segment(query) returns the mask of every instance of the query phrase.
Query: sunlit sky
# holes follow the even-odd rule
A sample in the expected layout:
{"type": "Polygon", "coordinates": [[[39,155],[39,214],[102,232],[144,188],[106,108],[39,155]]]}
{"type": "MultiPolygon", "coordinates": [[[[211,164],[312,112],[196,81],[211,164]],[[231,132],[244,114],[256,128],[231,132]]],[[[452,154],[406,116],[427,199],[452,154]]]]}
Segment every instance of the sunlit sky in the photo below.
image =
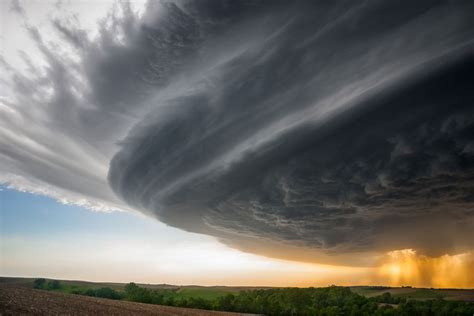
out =
{"type": "MultiPolygon", "coordinates": [[[[0,274],[7,276],[42,277],[104,281],[183,284],[274,285],[293,285],[328,284],[334,281],[330,278],[333,268],[270,259],[233,250],[223,245],[211,237],[186,232],[166,226],[158,221],[144,216],[137,212],[96,212],[79,206],[63,204],[44,196],[2,187],[0,194],[1,249],[0,256],[0,274]]],[[[53,16],[74,15],[84,27],[94,34],[98,20],[103,18],[112,5],[114,1],[62,1],[61,11],[56,6],[57,0],[21,1],[30,23],[44,30],[43,34],[48,38],[50,29],[49,20],[53,16]]],[[[1,42],[2,56],[9,62],[19,68],[26,67],[19,51],[28,52],[35,62],[43,63],[42,56],[25,30],[24,21],[11,11],[15,2],[1,1],[1,42]]],[[[144,1],[131,1],[136,10],[142,9],[144,1]]]]}
{"type": "Polygon", "coordinates": [[[244,253],[224,246],[211,237],[184,232],[170,227],[142,215],[122,212],[94,212],[77,206],[63,205],[50,198],[3,188],[0,192],[1,248],[0,268],[2,276],[47,277],[51,278],[102,281],[183,284],[223,285],[259,285],[292,286],[330,285],[337,280],[346,284],[360,283],[364,284],[365,279],[358,279],[366,273],[365,269],[349,269],[276,260],[244,253]]]}
{"type": "Polygon", "coordinates": [[[434,259],[421,258],[409,250],[390,253],[379,266],[371,268],[321,265],[272,259],[245,253],[226,247],[211,237],[185,232],[172,228],[137,213],[117,212],[108,213],[91,211],[78,206],[65,205],[47,197],[0,187],[0,272],[1,276],[42,277],[64,279],[117,282],[161,283],[187,285],[282,286],[307,286],[383,284],[397,286],[411,284],[418,286],[456,287],[469,288],[472,279],[469,255],[447,256],[434,259]],[[427,268],[430,275],[424,274],[427,268]]]}
{"type": "MultiPolygon", "coordinates": [[[[339,120],[349,127],[332,132],[341,114],[367,99],[401,90],[411,77],[436,82],[436,73],[445,60],[457,60],[472,48],[471,22],[462,7],[434,6],[425,11],[407,7],[407,13],[393,16],[395,28],[380,21],[380,30],[367,32],[366,15],[390,14],[390,8],[350,4],[329,10],[321,18],[299,19],[271,7],[263,19],[256,19],[243,8],[243,14],[200,7],[195,2],[182,11],[165,1],[146,6],[147,0],[124,2],[113,1],[7,0],[0,2],[0,248],[0,275],[116,282],[260,286],[391,285],[473,288],[474,284],[472,193],[472,136],[463,135],[473,125],[461,95],[451,114],[433,101],[439,112],[422,103],[406,129],[404,118],[411,117],[403,107],[359,115],[372,123],[362,128],[343,117],[339,120]],[[437,132],[431,137],[449,147],[433,146],[418,128],[425,119],[437,132]],[[395,185],[410,175],[411,195],[395,185]],[[385,129],[384,121],[392,111],[395,123],[385,129]],[[443,26],[436,23],[446,12],[450,14],[443,26]],[[449,174],[454,183],[443,183],[444,172],[449,174]],[[314,21],[315,25],[298,26],[299,21],[314,21]],[[430,166],[424,175],[419,162],[430,166]],[[360,131],[360,140],[350,140],[360,131]],[[325,136],[319,138],[317,125],[325,136]],[[285,71],[274,72],[281,64],[285,71]]],[[[311,15],[295,5],[294,14],[311,15]]],[[[467,81],[459,84],[461,92],[467,81]]]]}
{"type": "MultiPolygon", "coordinates": [[[[138,213],[126,212],[97,212],[78,206],[63,204],[44,196],[2,187],[0,194],[0,215],[1,231],[0,274],[7,276],[43,277],[100,281],[214,285],[218,284],[235,285],[294,285],[329,284],[333,281],[330,276],[332,268],[270,259],[237,251],[224,246],[213,238],[172,228],[138,213]]],[[[50,30],[49,19],[53,16],[74,14],[83,26],[93,34],[96,30],[95,25],[113,5],[113,1],[62,1],[62,11],[55,7],[56,1],[21,1],[30,23],[45,30],[50,30]]],[[[25,30],[23,22],[12,10],[13,2],[1,1],[1,15],[2,55],[7,61],[20,68],[26,66],[18,51],[26,51],[38,62],[42,62],[41,55],[25,30]]],[[[145,1],[131,1],[135,9],[140,10],[145,1]]]]}

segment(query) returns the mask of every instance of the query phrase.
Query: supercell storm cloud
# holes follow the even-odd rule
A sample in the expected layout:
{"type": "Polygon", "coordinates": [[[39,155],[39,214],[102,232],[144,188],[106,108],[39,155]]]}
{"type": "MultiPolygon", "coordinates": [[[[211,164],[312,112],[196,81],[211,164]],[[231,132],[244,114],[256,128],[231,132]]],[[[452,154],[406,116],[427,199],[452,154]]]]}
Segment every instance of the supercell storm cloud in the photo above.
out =
{"type": "MultiPolygon", "coordinates": [[[[474,248],[474,2],[422,1],[400,3],[393,1],[282,2],[270,1],[184,1],[160,4],[155,21],[145,14],[146,34],[138,44],[153,50],[153,54],[142,53],[136,62],[138,69],[148,66],[144,81],[148,86],[144,117],[133,124],[110,163],[109,183],[115,193],[131,206],[172,226],[217,237],[225,243],[243,250],[279,257],[330,263],[364,264],[363,260],[345,261],[346,255],[374,253],[410,248],[429,256],[458,253],[474,248]]],[[[133,95],[122,90],[124,111],[134,111],[133,95]]]]}
{"type": "Polygon", "coordinates": [[[137,210],[176,228],[213,236],[231,247],[267,256],[322,263],[352,265],[372,265],[389,251],[411,249],[426,257],[471,253],[474,248],[474,1],[196,1],[149,1],[141,13],[126,1],[120,2],[91,31],[63,12],[58,1],[59,18],[51,18],[51,35],[39,27],[18,0],[10,5],[36,49],[17,54],[25,63],[24,71],[2,56],[0,60],[2,71],[0,103],[0,183],[16,189],[49,195],[65,203],[74,203],[96,210],[137,210]]]}

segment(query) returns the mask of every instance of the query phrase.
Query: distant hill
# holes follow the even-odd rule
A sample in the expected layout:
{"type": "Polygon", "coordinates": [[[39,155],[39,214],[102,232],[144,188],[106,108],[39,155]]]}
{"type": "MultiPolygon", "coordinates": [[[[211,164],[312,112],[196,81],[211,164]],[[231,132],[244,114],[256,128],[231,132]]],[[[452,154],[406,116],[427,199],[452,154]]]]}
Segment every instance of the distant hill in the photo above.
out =
{"type": "Polygon", "coordinates": [[[246,314],[212,311],[156,305],[91,297],[40,290],[35,290],[24,287],[14,285],[13,282],[3,282],[4,281],[14,281],[2,278],[2,284],[0,284],[0,314],[5,315],[114,315],[178,315],[201,316],[237,316],[246,314]]]}
{"type": "Polygon", "coordinates": [[[383,315],[391,316],[406,315],[431,315],[442,309],[444,315],[474,315],[474,290],[373,286],[358,286],[348,287],[336,286],[303,288],[291,287],[284,288],[207,286],[188,285],[182,286],[163,284],[107,283],[83,281],[0,277],[0,315],[29,313],[36,314],[120,314],[119,310],[129,311],[124,314],[163,315],[215,315],[209,311],[225,311],[274,315],[383,315]],[[174,310],[178,307],[187,309],[202,310],[197,314],[187,310],[174,310]],[[126,305],[132,302],[137,303],[145,303],[148,305],[126,305]]]}
{"type": "MultiPolygon", "coordinates": [[[[457,300],[474,302],[474,289],[443,289],[404,287],[370,286],[350,286],[351,291],[366,297],[373,297],[388,292],[393,296],[421,300],[442,298],[448,300],[457,300]]],[[[255,286],[211,286],[189,285],[153,284],[137,283],[138,286],[153,289],[164,289],[175,290],[184,297],[193,297],[212,298],[229,293],[237,293],[244,290],[266,289],[270,289],[275,287],[255,286]]],[[[95,282],[75,280],[60,280],[61,283],[72,287],[80,287],[97,288],[108,287],[119,291],[123,290],[126,283],[104,282],[95,282]]],[[[0,284],[11,284],[16,286],[32,288],[35,278],[7,277],[0,277],[0,284]]]]}
{"type": "MultiPolygon", "coordinates": [[[[207,299],[212,299],[230,293],[237,293],[244,290],[269,289],[272,287],[253,287],[219,286],[210,286],[188,285],[153,284],[137,283],[138,286],[151,289],[156,289],[173,290],[177,293],[179,297],[188,298],[193,297],[207,299]]],[[[87,288],[96,289],[108,287],[117,291],[123,291],[126,283],[105,282],[95,282],[76,280],[59,280],[65,287],[62,292],[70,293],[74,290],[87,288]]],[[[33,288],[33,283],[36,278],[8,277],[0,277],[0,284],[8,284],[18,286],[20,287],[33,288]]],[[[55,280],[46,278],[47,281],[55,280]]]]}
{"type": "Polygon", "coordinates": [[[372,297],[380,295],[387,292],[396,297],[403,297],[411,299],[421,300],[436,299],[441,298],[446,300],[450,300],[474,302],[474,289],[442,289],[426,288],[404,287],[394,287],[360,286],[354,286],[350,289],[356,293],[368,297],[372,297]]]}

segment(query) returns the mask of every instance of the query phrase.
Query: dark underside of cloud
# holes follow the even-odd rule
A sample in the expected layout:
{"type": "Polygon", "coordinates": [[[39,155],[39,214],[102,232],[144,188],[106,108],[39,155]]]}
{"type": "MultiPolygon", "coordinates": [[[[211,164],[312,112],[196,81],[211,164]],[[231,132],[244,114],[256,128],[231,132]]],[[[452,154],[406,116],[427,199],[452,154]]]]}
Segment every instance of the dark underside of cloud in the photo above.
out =
{"type": "Polygon", "coordinates": [[[227,244],[244,250],[277,257],[331,263],[364,264],[363,254],[410,248],[431,256],[474,249],[474,7],[472,2],[441,3],[430,1],[418,1],[401,5],[397,2],[294,2],[290,5],[274,2],[240,2],[232,8],[216,2],[197,2],[171,7],[174,13],[158,25],[166,32],[167,46],[160,46],[167,61],[177,54],[177,65],[161,73],[172,73],[161,86],[175,87],[164,96],[152,98],[149,114],[130,131],[110,165],[109,182],[114,191],[130,205],[175,227],[215,236],[227,244]],[[363,255],[347,263],[347,255],[354,259],[354,253],[363,255]],[[195,36],[190,36],[189,30],[196,30],[195,36]]]}

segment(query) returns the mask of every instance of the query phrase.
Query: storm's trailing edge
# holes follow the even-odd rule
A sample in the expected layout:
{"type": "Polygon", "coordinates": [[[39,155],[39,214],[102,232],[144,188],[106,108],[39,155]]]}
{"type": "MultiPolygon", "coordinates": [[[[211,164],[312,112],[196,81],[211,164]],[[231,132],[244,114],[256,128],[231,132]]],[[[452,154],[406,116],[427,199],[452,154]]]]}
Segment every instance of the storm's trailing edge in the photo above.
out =
{"type": "MultiPolygon", "coordinates": [[[[192,51],[183,58],[174,78],[167,83],[166,93],[158,93],[150,102],[151,112],[130,131],[112,161],[109,172],[109,182],[114,191],[131,205],[175,227],[215,236],[232,246],[266,255],[302,260],[351,264],[362,264],[366,254],[409,248],[430,256],[457,253],[474,248],[474,3],[470,1],[443,2],[419,1],[402,4],[393,1],[353,2],[300,1],[269,6],[253,3],[220,15],[217,2],[197,2],[173,6],[177,18],[166,20],[162,28],[171,32],[166,35],[168,41],[183,39],[189,33],[184,21],[189,21],[200,36],[192,45],[192,51]],[[354,253],[364,254],[359,261],[354,253]],[[352,262],[344,261],[350,254],[352,262]]],[[[162,53],[166,55],[176,52],[165,47],[162,53]]]]}

